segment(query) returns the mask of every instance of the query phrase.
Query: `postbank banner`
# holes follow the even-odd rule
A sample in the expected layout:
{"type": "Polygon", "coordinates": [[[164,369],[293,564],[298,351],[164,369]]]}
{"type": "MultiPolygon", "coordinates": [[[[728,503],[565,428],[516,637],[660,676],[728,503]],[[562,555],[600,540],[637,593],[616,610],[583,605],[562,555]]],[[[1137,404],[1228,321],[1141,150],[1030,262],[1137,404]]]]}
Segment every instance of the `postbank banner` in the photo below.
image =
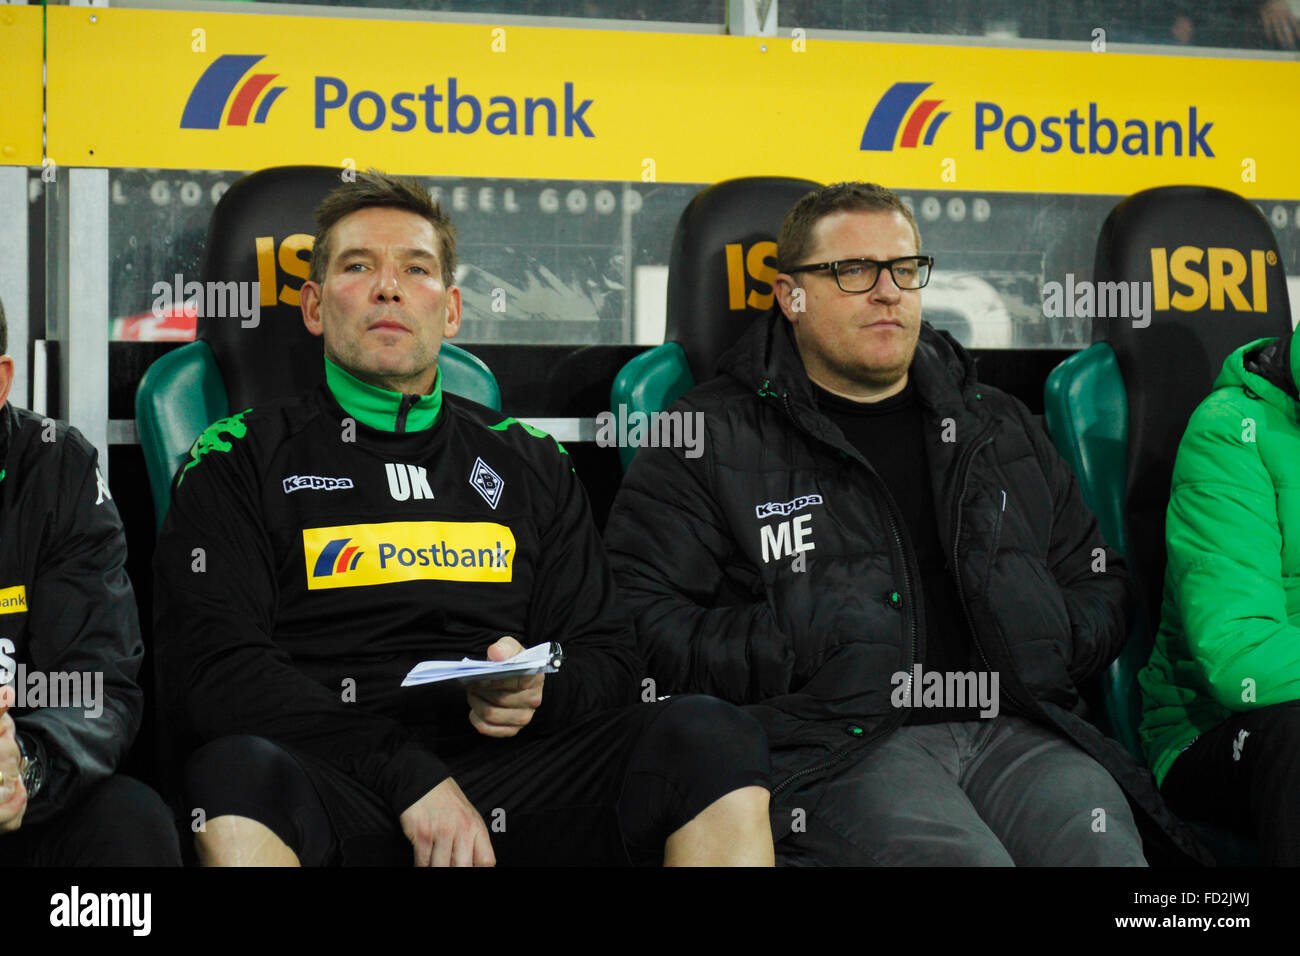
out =
{"type": "Polygon", "coordinates": [[[20,6],[0,5],[0,67],[3,71],[3,93],[0,97],[0,165],[36,166],[42,162],[42,49],[43,9],[38,6],[20,6]]]}
{"type": "Polygon", "coordinates": [[[1157,185],[1199,183],[1261,198],[1300,198],[1293,157],[1300,154],[1300,123],[1284,121],[1282,106],[1300,94],[1300,62],[829,41],[798,36],[760,38],[310,17],[53,7],[48,8],[48,152],[54,161],[67,165],[240,170],[301,163],[447,176],[706,182],[747,175],[790,175],[820,180],[869,179],[897,188],[1122,194],[1157,185]]]}

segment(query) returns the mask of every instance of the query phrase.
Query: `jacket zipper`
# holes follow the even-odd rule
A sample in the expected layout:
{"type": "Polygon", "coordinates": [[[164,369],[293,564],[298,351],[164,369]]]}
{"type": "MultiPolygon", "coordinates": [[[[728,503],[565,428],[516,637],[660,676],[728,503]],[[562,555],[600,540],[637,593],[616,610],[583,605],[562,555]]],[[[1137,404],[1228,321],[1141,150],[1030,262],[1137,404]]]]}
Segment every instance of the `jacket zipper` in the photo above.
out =
{"type": "MultiPolygon", "coordinates": [[[[970,469],[976,454],[993,441],[993,436],[981,441],[977,438],[968,449],[958,467],[959,489],[953,504],[953,560],[952,573],[965,619],[973,641],[987,672],[992,673],[992,667],[976,632],[966,599],[961,576],[959,550],[961,525],[962,503],[968,482],[970,469]]],[[[1010,701],[1026,713],[1032,712],[1034,708],[1027,708],[1007,686],[1001,688],[1010,701]]],[[[994,426],[988,426],[980,437],[987,433],[994,426]]]]}
{"type": "MultiPolygon", "coordinates": [[[[895,504],[888,490],[877,476],[884,493],[890,528],[899,551],[903,558],[903,578],[908,612],[911,616],[910,627],[909,654],[907,669],[908,691],[910,696],[917,642],[917,620],[912,596],[910,556],[904,544],[895,516],[895,504]]],[[[902,723],[905,718],[905,712],[900,708],[894,718],[885,721],[872,733],[833,752],[827,760],[792,773],[771,790],[774,797],[799,778],[827,769],[837,763],[850,753],[862,748],[902,723]]],[[[782,401],[787,416],[797,427],[806,432],[794,416],[790,406],[788,390],[783,390],[782,401]]]]}
{"type": "Polygon", "coordinates": [[[399,403],[399,408],[394,430],[397,434],[406,432],[406,422],[409,411],[419,400],[421,396],[415,395],[403,395],[399,403]]]}

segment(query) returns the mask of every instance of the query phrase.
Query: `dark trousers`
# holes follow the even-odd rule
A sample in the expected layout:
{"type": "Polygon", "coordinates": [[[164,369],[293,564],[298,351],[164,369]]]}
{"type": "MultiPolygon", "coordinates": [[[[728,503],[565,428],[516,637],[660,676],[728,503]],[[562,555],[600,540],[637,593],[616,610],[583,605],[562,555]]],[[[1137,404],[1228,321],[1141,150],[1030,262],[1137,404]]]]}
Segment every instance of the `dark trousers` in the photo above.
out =
{"type": "Polygon", "coordinates": [[[1163,782],[1162,791],[1171,809],[1188,819],[1215,824],[1258,837],[1265,863],[1272,865],[1300,865],[1300,700],[1240,713],[1198,737],[1174,762],[1163,782]]]}
{"type": "MultiPolygon", "coordinates": [[[[487,824],[496,858],[502,865],[655,865],[662,862],[665,839],[722,795],[747,786],[769,786],[770,768],[766,737],[757,720],[732,705],[711,697],[688,695],[603,713],[547,736],[530,739],[473,739],[467,750],[440,753],[455,780],[487,824]]],[[[197,751],[187,766],[186,807],[202,809],[208,821],[227,815],[250,818],[270,828],[306,865],[409,865],[414,854],[395,813],[378,795],[323,760],[256,736],[223,737],[197,751]]]]}
{"type": "Polygon", "coordinates": [[[117,774],[93,788],[78,802],[49,820],[33,825],[24,824],[18,831],[0,836],[0,865],[78,867],[107,866],[181,866],[180,849],[171,811],[153,789],[131,778],[117,774]]]}
{"type": "Polygon", "coordinates": [[[792,808],[797,824],[776,846],[778,865],[925,866],[1145,866],[1141,840],[1125,794],[1103,766],[1062,736],[1019,717],[1004,714],[996,718],[906,726],[895,731],[878,745],[839,767],[826,782],[792,794],[781,803],[792,808]]]}

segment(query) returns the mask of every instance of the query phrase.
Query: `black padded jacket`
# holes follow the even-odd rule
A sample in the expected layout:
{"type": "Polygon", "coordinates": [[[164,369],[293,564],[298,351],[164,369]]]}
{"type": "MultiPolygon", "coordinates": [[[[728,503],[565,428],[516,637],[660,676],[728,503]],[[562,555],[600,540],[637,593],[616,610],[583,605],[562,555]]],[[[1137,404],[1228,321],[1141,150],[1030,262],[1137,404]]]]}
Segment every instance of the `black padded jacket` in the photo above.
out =
{"type": "Polygon", "coordinates": [[[43,762],[45,778],[39,793],[29,800],[23,826],[47,822],[117,770],[139,729],[144,700],[137,679],[144,655],[137,608],[125,567],[126,542],[120,517],[96,467],[97,451],[76,429],[6,403],[0,410],[0,642],[0,678],[21,682],[20,706],[9,711],[27,750],[43,762]]]}
{"type": "MultiPolygon", "coordinates": [[[[701,692],[748,706],[767,728],[774,764],[774,826],[783,819],[781,796],[816,780],[839,761],[902,725],[907,710],[891,706],[892,676],[923,659],[925,632],[919,573],[904,523],[882,480],[833,423],[819,411],[784,318],[774,309],[721,358],[719,377],[691,391],[671,410],[704,414],[703,453],[693,459],[672,448],[641,448],[620,489],[604,536],[615,574],[636,623],[638,640],[659,693],[701,692]]],[[[1149,772],[1084,718],[1079,684],[1103,670],[1122,649],[1133,596],[1121,557],[1107,548],[1071,472],[1021,401],[976,381],[973,358],[951,337],[924,324],[910,374],[922,406],[937,522],[979,658],[999,674],[1002,708],[1057,730],[1103,764],[1128,794],[1153,861],[1209,862],[1189,830],[1166,809],[1149,772]]]]}

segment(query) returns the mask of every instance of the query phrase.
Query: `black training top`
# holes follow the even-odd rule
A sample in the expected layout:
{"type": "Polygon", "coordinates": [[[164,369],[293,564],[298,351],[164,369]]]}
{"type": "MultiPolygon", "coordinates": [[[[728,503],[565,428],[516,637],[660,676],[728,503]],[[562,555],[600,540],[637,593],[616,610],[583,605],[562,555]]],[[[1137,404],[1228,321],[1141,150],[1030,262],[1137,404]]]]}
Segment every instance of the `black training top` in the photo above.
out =
{"type": "Polygon", "coordinates": [[[256,734],[322,757],[373,789],[399,814],[448,775],[437,755],[440,742],[473,735],[464,688],[454,683],[400,689],[402,678],[422,659],[480,657],[504,634],[527,646],[559,640],[567,656],[561,670],[546,679],[542,704],[522,738],[634,700],[641,673],[632,636],[580,483],[563,448],[548,435],[491,409],[442,392],[439,372],[431,395],[407,396],[368,385],[327,361],[327,383],[299,399],[247,410],[212,424],[197,441],[178,475],[155,557],[159,689],[167,711],[200,743],[230,734],[256,734]]]}

